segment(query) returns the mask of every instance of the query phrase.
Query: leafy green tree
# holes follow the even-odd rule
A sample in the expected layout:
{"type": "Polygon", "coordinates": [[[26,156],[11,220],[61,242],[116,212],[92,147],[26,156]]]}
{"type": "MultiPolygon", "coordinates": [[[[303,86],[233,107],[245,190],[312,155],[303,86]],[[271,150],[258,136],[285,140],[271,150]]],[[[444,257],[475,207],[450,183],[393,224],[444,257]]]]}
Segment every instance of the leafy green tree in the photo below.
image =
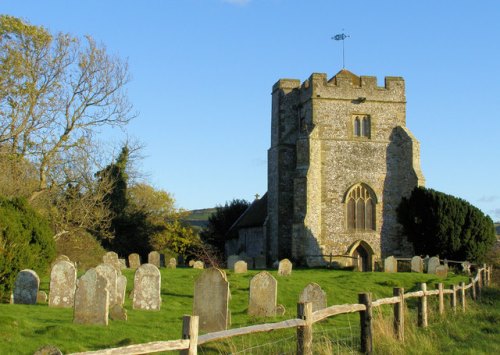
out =
{"type": "Polygon", "coordinates": [[[494,225],[490,217],[482,213],[479,209],[462,199],[433,190],[422,187],[416,187],[412,192],[409,198],[404,198],[398,208],[398,222],[402,224],[404,233],[413,244],[416,254],[438,255],[450,259],[482,262],[495,241],[494,225]]]}
{"type": "Polygon", "coordinates": [[[250,205],[250,202],[242,199],[233,199],[232,201],[226,202],[224,206],[217,206],[215,212],[209,217],[207,226],[200,234],[202,241],[211,245],[219,251],[221,255],[225,255],[225,241],[231,237],[227,234],[232,226],[236,221],[250,205]]]}
{"type": "Polygon", "coordinates": [[[27,268],[33,269],[39,273],[46,272],[56,253],[55,244],[53,237],[53,233],[47,221],[28,206],[25,200],[19,199],[15,199],[11,200],[0,197],[0,298],[8,294],[12,288],[15,278],[20,270],[27,268]]]}

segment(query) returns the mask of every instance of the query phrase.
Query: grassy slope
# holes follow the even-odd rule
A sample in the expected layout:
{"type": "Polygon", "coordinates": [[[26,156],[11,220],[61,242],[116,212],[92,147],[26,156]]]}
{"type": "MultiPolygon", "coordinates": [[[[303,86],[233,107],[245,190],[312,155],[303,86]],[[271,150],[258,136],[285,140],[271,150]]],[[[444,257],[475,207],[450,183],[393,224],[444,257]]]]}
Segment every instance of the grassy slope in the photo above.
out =
{"type": "MultiPolygon", "coordinates": [[[[162,309],[159,313],[131,310],[131,302],[128,298],[125,304],[129,317],[129,321],[110,321],[109,327],[72,325],[72,310],[49,308],[45,305],[28,306],[0,304],[0,342],[2,354],[31,354],[39,347],[48,344],[52,344],[60,348],[64,353],[69,352],[100,349],[150,341],[178,339],[181,333],[182,315],[191,313],[193,287],[194,281],[201,271],[190,269],[162,269],[162,309]]],[[[287,278],[279,278],[273,270],[272,274],[278,279],[278,302],[286,306],[287,312],[285,316],[272,319],[251,319],[246,316],[249,281],[256,272],[252,271],[247,274],[228,274],[232,296],[230,307],[232,314],[232,328],[251,324],[268,322],[294,318],[298,295],[309,282],[313,281],[321,285],[328,295],[328,304],[357,303],[357,292],[372,292],[374,299],[392,296],[392,287],[404,287],[410,291],[420,282],[426,282],[431,290],[438,279],[432,275],[403,273],[396,274],[370,273],[324,270],[319,270],[294,270],[292,276],[287,278]]],[[[294,336],[294,331],[285,331],[231,340],[227,345],[211,344],[205,347],[205,352],[215,349],[224,353],[231,349],[251,346],[282,337],[294,336]]],[[[355,313],[333,319],[315,326],[315,331],[326,329],[330,331],[335,327],[346,329],[357,327],[358,317],[355,313]]],[[[127,293],[132,289],[133,271],[124,270],[128,280],[127,293]]],[[[453,276],[444,282],[448,285],[465,279],[459,276],[453,276]]],[[[42,279],[41,289],[48,289],[47,279],[42,279]]],[[[357,339],[357,329],[351,331],[357,339]]]]}

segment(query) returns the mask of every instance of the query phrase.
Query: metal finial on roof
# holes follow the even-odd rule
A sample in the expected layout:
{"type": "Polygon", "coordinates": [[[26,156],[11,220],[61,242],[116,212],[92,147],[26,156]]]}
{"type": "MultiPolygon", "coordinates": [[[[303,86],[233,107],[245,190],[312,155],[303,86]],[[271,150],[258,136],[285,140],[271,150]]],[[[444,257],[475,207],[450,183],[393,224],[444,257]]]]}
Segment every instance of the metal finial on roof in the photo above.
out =
{"type": "MultiPolygon", "coordinates": [[[[342,41],[342,51],[343,65],[343,69],[345,69],[345,47],[344,45],[345,39],[350,37],[350,35],[346,34],[342,32],[343,33],[338,34],[333,37],[330,38],[333,39],[337,41],[342,41]]],[[[344,29],[341,30],[344,31],[344,29]]]]}

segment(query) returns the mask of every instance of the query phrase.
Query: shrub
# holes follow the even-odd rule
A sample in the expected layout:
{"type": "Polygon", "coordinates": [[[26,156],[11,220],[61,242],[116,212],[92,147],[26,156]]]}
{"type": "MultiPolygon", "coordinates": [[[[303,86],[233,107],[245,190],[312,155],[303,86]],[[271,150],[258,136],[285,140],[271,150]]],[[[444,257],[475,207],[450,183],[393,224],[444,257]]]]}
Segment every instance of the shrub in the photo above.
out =
{"type": "Polygon", "coordinates": [[[20,270],[28,268],[34,270],[39,273],[45,273],[48,269],[50,263],[55,256],[55,243],[53,239],[53,234],[47,221],[28,206],[24,200],[20,199],[16,199],[10,200],[0,197],[0,298],[7,296],[12,289],[15,278],[20,270]]]}
{"type": "Polygon", "coordinates": [[[404,233],[413,244],[416,254],[425,255],[437,255],[450,259],[483,262],[487,253],[492,247],[495,240],[495,234],[493,221],[476,207],[464,200],[434,190],[421,187],[416,187],[409,198],[404,198],[398,208],[398,222],[402,224],[404,233]]]}

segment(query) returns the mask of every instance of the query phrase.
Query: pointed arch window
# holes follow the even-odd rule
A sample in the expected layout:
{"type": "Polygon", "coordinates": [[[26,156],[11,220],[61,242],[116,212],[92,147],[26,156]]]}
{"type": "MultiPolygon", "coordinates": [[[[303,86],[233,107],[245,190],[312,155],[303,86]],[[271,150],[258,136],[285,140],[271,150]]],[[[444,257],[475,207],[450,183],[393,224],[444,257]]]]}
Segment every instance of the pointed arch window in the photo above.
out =
{"type": "Polygon", "coordinates": [[[371,119],[369,115],[355,115],[353,119],[353,136],[355,137],[366,138],[370,138],[371,136],[371,119]]]}
{"type": "Polygon", "coordinates": [[[351,230],[368,231],[376,229],[376,197],[372,189],[368,185],[362,184],[357,184],[349,189],[346,194],[345,200],[346,210],[346,219],[347,229],[351,230]]]}

